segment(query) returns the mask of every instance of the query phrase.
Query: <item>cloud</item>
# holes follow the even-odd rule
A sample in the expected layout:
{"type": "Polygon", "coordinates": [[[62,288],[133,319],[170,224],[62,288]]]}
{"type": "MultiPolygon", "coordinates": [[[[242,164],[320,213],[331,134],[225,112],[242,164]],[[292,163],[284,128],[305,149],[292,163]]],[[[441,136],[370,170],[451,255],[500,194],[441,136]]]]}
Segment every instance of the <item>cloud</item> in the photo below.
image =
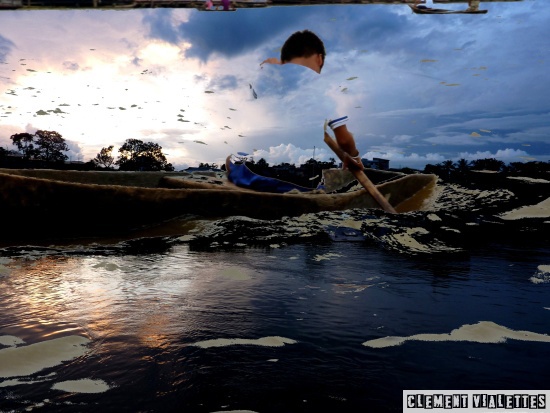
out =
{"type": "Polygon", "coordinates": [[[171,10],[165,10],[148,14],[143,20],[149,28],[148,36],[176,44],[184,41],[192,46],[186,51],[186,57],[195,57],[206,63],[212,55],[219,55],[225,57],[234,57],[247,52],[271,40],[280,33],[285,33],[287,28],[297,22],[304,21],[308,16],[306,11],[286,8],[273,8],[270,12],[269,22],[262,21],[261,11],[249,10],[239,13],[192,13],[187,21],[179,22],[175,20],[171,10]]]}
{"type": "Polygon", "coordinates": [[[3,23],[2,31],[13,38],[0,37],[0,59],[10,58],[0,69],[0,143],[9,141],[11,134],[24,130],[29,122],[41,129],[55,130],[78,145],[87,160],[108,144],[120,145],[130,137],[160,143],[172,164],[220,163],[229,152],[243,151],[263,156],[270,164],[285,162],[299,164],[313,156],[322,161],[334,156],[322,142],[322,123],[327,116],[350,115],[349,129],[354,133],[361,155],[390,159],[392,166],[414,166],[467,156],[531,156],[544,161],[550,159],[549,125],[550,83],[547,73],[550,11],[530,3],[487,3],[488,16],[454,16],[452,26],[447,19],[426,19],[411,13],[407,5],[365,5],[289,7],[245,9],[232,13],[207,13],[189,9],[157,9],[132,11],[121,25],[120,12],[96,11],[37,11],[32,19],[26,13],[13,13],[3,23]],[[321,36],[327,48],[327,61],[321,76],[299,67],[258,66],[263,59],[277,55],[285,39],[294,31],[309,28],[321,36]],[[250,84],[257,93],[257,99],[252,98],[250,84]],[[66,25],[51,24],[62,18],[66,25]],[[41,110],[51,116],[35,116],[41,110]],[[7,75],[11,84],[1,83],[7,75]],[[207,146],[191,142],[204,141],[207,146]]]}
{"type": "MultiPolygon", "coordinates": [[[[305,149],[298,147],[290,143],[288,144],[282,144],[270,147],[267,150],[263,149],[253,151],[251,154],[255,160],[264,159],[271,165],[276,165],[286,163],[297,165],[300,165],[313,158],[313,148],[305,149]]],[[[315,159],[319,161],[328,161],[330,157],[337,158],[334,154],[328,150],[323,148],[319,148],[315,150],[315,159]]]]}
{"type": "Polygon", "coordinates": [[[528,153],[522,150],[506,148],[507,149],[500,149],[493,153],[489,151],[478,151],[474,153],[466,152],[462,152],[458,154],[458,158],[469,160],[492,158],[502,161],[506,163],[513,162],[517,162],[522,160],[522,158],[529,157],[528,153]]]}
{"type": "Polygon", "coordinates": [[[8,39],[0,35],[0,64],[4,63],[6,62],[6,58],[14,46],[14,43],[8,39]]]}
{"type": "Polygon", "coordinates": [[[79,67],[78,63],[69,61],[65,61],[64,63],[63,61],[63,67],[69,70],[74,71],[78,70],[79,68],[79,67]]]}

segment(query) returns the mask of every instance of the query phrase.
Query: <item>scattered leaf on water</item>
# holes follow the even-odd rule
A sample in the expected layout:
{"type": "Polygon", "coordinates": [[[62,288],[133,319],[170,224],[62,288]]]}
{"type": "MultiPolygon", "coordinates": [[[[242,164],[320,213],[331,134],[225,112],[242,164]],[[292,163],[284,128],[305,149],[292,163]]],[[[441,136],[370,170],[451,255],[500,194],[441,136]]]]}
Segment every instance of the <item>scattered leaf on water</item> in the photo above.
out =
{"type": "Polygon", "coordinates": [[[40,110],[36,112],[36,115],[49,115],[46,111],[42,110],[40,110]]]}
{"type": "Polygon", "coordinates": [[[429,59],[424,59],[420,61],[423,63],[437,62],[437,60],[429,59]]]}
{"type": "Polygon", "coordinates": [[[453,83],[451,84],[447,84],[445,85],[451,87],[455,86],[457,86],[461,85],[457,83],[453,83]]]}
{"type": "Polygon", "coordinates": [[[347,86],[345,89],[344,87],[341,91],[342,93],[346,93],[348,90],[347,86]]]}
{"type": "Polygon", "coordinates": [[[125,110],[127,109],[123,107],[119,107],[120,110],[125,110]]]}
{"type": "Polygon", "coordinates": [[[234,111],[235,111],[237,110],[233,108],[229,108],[229,110],[234,111]]]}
{"type": "Polygon", "coordinates": [[[205,142],[197,140],[195,140],[192,142],[200,144],[207,145],[205,142]]]}
{"type": "Polygon", "coordinates": [[[358,78],[357,76],[352,76],[354,77],[349,77],[347,80],[349,81],[354,80],[358,78]]]}
{"type": "Polygon", "coordinates": [[[208,91],[203,92],[209,94],[215,93],[214,92],[214,91],[206,90],[208,91]]]}

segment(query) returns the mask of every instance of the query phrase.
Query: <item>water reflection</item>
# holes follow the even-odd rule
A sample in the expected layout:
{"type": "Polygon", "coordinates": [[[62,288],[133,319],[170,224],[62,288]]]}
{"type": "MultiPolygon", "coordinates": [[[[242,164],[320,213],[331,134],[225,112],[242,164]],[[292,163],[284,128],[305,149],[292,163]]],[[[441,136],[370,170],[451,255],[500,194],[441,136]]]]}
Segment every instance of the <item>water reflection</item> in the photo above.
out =
{"type": "MultiPolygon", "coordinates": [[[[392,256],[360,243],[306,244],[291,247],[210,252],[190,251],[186,244],[176,244],[160,251],[142,249],[139,254],[106,253],[102,254],[32,251],[2,257],[3,272],[0,281],[0,300],[3,304],[0,359],[4,350],[34,349],[33,345],[55,347],[56,364],[35,364],[34,374],[19,373],[0,380],[0,394],[4,388],[33,403],[45,403],[53,412],[67,400],[82,402],[82,412],[102,402],[87,391],[107,391],[113,407],[130,406],[153,410],[176,405],[200,412],[220,411],[221,406],[258,411],[276,411],[276,407],[297,406],[305,399],[316,406],[357,407],[365,403],[386,404],[388,391],[398,394],[407,383],[429,383],[436,369],[426,366],[426,357],[440,358],[448,370],[444,380],[447,386],[457,385],[466,373],[482,384],[494,379],[494,375],[467,363],[456,363],[464,354],[499,364],[504,349],[465,347],[463,342],[445,344],[457,349],[449,361],[448,346],[439,351],[433,344],[409,342],[394,349],[364,347],[363,343],[390,336],[425,338],[424,333],[442,334],[483,321],[496,323],[509,331],[525,331],[544,335],[545,289],[531,282],[526,253],[494,261],[490,255],[451,260],[423,261],[392,256]],[[68,353],[59,340],[86,340],[83,353],[68,353]],[[445,270],[449,275],[443,278],[436,274],[445,270]]],[[[529,343],[513,350],[522,363],[499,370],[503,382],[525,363],[537,370],[529,343]]],[[[531,252],[531,262],[539,262],[545,251],[531,252]]],[[[11,401],[13,408],[29,407],[28,402],[11,401]]],[[[524,378],[524,386],[531,386],[530,378],[524,378]]]]}
{"type": "MultiPolygon", "coordinates": [[[[69,332],[92,337],[99,340],[112,339],[141,346],[164,348],[177,337],[196,334],[201,328],[198,320],[208,313],[215,314],[219,311],[215,298],[236,283],[256,284],[256,276],[248,270],[240,269],[238,265],[226,266],[222,263],[209,263],[196,254],[188,252],[184,246],[174,254],[159,254],[138,256],[110,257],[30,257],[26,259],[15,259],[5,265],[8,275],[2,279],[5,311],[14,318],[6,331],[17,331],[17,336],[27,329],[24,339],[31,337],[33,341],[65,335],[69,332]]],[[[229,300],[224,301],[234,307],[226,310],[245,314],[250,305],[242,294],[234,292],[229,300]]]]}

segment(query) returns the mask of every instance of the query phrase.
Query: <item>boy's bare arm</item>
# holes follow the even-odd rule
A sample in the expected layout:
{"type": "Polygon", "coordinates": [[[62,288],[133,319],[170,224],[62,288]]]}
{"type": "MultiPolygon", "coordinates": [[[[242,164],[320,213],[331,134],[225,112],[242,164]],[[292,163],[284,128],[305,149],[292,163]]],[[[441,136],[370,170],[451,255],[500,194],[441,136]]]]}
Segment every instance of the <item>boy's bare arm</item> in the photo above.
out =
{"type": "Polygon", "coordinates": [[[265,59],[261,64],[260,62],[260,66],[262,66],[267,63],[268,64],[274,64],[281,65],[282,63],[278,58],[272,57],[273,58],[269,58],[265,59]]]}

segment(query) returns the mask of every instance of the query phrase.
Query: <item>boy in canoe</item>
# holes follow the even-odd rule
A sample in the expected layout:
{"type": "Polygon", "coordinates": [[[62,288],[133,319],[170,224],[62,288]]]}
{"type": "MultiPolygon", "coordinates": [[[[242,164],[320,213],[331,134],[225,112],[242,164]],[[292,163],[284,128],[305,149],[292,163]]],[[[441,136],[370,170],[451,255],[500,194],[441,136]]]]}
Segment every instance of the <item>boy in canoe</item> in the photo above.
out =
{"type": "MultiPolygon", "coordinates": [[[[303,66],[312,70],[316,73],[320,74],[325,62],[326,53],[324,45],[321,39],[314,33],[308,30],[304,30],[293,33],[285,42],[281,50],[280,58],[271,57],[265,60],[260,64],[261,66],[265,64],[284,65],[290,63],[303,66]]],[[[364,169],[354,138],[347,128],[346,124],[348,120],[348,116],[341,116],[325,122],[325,130],[328,125],[333,130],[337,143],[350,156],[344,163],[344,168],[355,168],[364,169]]]]}

